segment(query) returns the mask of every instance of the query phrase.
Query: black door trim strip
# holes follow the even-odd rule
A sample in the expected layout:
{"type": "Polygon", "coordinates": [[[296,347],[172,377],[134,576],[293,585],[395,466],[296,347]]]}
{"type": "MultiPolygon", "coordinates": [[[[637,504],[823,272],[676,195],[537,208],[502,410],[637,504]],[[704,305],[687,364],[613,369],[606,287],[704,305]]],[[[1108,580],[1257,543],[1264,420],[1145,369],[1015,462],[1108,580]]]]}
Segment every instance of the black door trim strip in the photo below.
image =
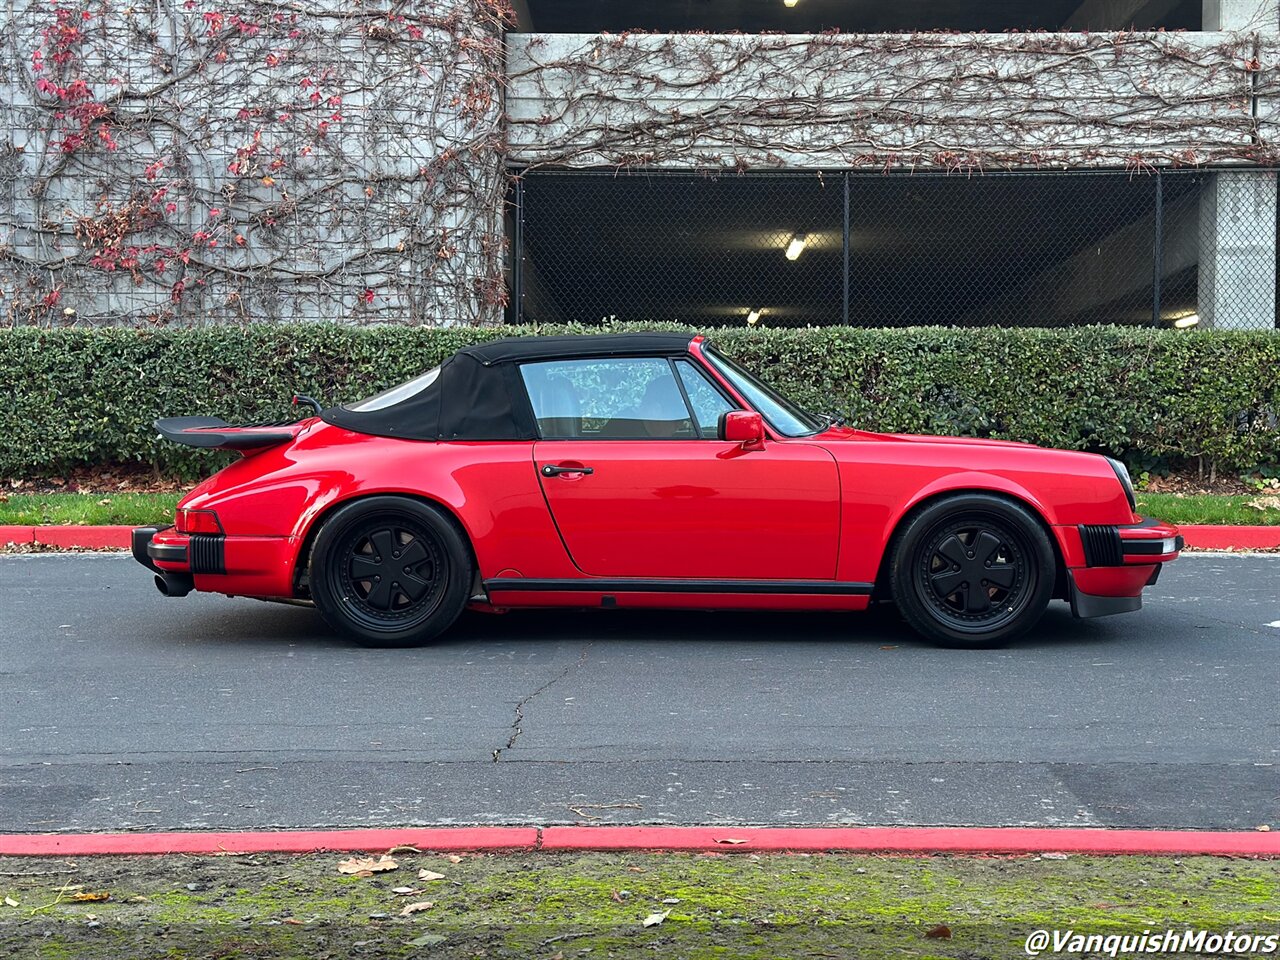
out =
{"type": "Polygon", "coordinates": [[[574,579],[498,578],[483,581],[486,591],[516,592],[659,593],[752,594],[823,595],[870,595],[875,585],[871,583],[826,581],[717,580],[643,579],[606,579],[602,578],[574,579]]]}

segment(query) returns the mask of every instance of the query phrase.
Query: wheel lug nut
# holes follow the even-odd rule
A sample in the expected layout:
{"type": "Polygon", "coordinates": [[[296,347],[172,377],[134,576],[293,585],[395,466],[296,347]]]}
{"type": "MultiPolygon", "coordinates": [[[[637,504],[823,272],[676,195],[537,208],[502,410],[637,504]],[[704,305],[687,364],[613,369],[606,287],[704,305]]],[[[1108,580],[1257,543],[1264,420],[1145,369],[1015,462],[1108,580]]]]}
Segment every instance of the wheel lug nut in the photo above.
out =
{"type": "Polygon", "coordinates": [[[394,553],[393,551],[393,558],[399,558],[401,554],[400,553],[399,551],[395,551],[394,553]]]}
{"type": "Polygon", "coordinates": [[[375,582],[380,582],[381,578],[380,576],[375,576],[374,579],[375,582]]]}
{"type": "Polygon", "coordinates": [[[411,569],[409,566],[405,566],[402,570],[406,573],[411,573],[411,569]]]}

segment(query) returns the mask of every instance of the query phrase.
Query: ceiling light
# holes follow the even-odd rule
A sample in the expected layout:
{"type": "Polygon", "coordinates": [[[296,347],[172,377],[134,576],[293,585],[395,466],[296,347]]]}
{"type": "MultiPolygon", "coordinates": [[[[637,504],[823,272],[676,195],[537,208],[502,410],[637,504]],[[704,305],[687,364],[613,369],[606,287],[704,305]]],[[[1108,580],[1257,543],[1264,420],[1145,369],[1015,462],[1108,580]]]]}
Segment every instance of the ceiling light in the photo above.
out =
{"type": "Polygon", "coordinates": [[[753,308],[748,312],[746,320],[747,324],[753,326],[757,324],[763,312],[763,308],[753,308]]]}
{"type": "Polygon", "coordinates": [[[1194,313],[1189,315],[1178,318],[1173,321],[1173,326],[1178,329],[1184,329],[1196,326],[1200,323],[1200,319],[1199,315],[1194,313]]]}
{"type": "Polygon", "coordinates": [[[785,253],[786,258],[791,261],[795,261],[804,249],[807,241],[807,235],[793,234],[787,247],[785,253]]]}
{"type": "Polygon", "coordinates": [[[799,0],[783,0],[785,7],[792,8],[796,6],[799,0]]]}

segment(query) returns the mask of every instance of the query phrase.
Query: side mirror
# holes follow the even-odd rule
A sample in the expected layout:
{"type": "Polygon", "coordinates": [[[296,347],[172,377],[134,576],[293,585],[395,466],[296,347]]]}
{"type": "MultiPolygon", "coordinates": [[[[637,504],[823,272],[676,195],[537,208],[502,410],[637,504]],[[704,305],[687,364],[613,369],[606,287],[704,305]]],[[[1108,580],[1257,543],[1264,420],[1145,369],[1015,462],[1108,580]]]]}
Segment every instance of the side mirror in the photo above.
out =
{"type": "Polygon", "coordinates": [[[727,412],[722,415],[719,426],[720,440],[741,443],[744,447],[757,446],[763,442],[765,436],[763,418],[759,412],[737,410],[727,412]]]}

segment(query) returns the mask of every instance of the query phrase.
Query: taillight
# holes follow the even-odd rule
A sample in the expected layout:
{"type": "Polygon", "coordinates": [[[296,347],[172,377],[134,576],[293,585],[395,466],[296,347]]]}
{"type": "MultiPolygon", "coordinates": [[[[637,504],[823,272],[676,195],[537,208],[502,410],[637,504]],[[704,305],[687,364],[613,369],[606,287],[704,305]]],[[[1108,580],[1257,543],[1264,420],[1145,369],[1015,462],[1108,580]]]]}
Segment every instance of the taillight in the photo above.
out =
{"type": "Polygon", "coordinates": [[[216,513],[210,510],[177,509],[175,523],[178,533],[193,534],[222,535],[224,532],[216,513]]]}

